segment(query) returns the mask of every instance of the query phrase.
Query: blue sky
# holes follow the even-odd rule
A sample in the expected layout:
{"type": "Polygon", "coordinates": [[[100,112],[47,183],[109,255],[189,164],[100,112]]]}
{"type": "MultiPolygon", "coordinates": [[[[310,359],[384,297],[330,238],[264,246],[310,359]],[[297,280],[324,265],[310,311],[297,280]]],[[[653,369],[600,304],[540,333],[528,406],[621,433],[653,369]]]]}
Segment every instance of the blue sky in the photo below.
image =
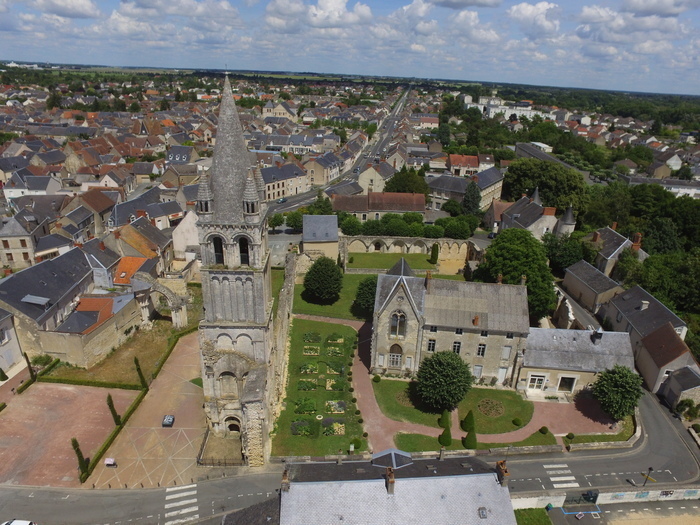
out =
{"type": "Polygon", "coordinates": [[[572,0],[523,2],[503,0],[269,0],[0,0],[0,59],[133,66],[280,70],[441,78],[700,95],[700,0],[572,0]]]}

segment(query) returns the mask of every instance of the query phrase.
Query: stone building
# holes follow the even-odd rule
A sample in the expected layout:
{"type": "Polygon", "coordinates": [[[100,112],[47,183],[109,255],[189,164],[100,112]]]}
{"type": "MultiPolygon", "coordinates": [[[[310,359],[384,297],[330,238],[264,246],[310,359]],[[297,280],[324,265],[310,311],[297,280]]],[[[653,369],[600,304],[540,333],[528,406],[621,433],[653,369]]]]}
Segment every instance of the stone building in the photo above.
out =
{"type": "Polygon", "coordinates": [[[429,275],[418,278],[402,258],[387,274],[379,275],[374,310],[374,330],[372,335],[371,368],[374,373],[415,374],[423,358],[439,351],[452,351],[459,354],[470,365],[475,378],[491,377],[501,384],[510,382],[513,378],[515,361],[522,353],[529,330],[526,286],[452,281],[433,278],[429,275]]]}
{"type": "Polygon", "coordinates": [[[198,231],[201,256],[201,278],[205,313],[199,327],[202,378],[205,397],[205,411],[210,429],[218,436],[240,437],[242,458],[250,466],[261,466],[269,454],[269,433],[271,429],[271,400],[275,382],[275,370],[281,361],[274,353],[272,339],[272,304],[267,226],[267,209],[264,181],[252,168],[243,138],[243,132],[227,77],[219,111],[219,125],[211,170],[200,181],[197,199],[198,231]]]}

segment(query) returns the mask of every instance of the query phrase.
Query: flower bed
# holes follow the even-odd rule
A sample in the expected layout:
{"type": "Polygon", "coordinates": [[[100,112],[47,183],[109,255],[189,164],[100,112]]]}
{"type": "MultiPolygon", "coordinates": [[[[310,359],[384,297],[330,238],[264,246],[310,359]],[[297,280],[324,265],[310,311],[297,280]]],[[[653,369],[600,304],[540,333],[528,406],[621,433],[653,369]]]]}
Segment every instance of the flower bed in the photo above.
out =
{"type": "Polygon", "coordinates": [[[327,413],[336,414],[341,414],[345,412],[346,402],[341,400],[331,400],[326,402],[325,409],[327,413]]]}
{"type": "Polygon", "coordinates": [[[308,419],[303,418],[299,418],[294,420],[291,424],[291,431],[292,435],[299,436],[304,436],[308,437],[312,436],[313,432],[312,425],[312,421],[308,419]]]}
{"type": "Polygon", "coordinates": [[[322,424],[323,428],[322,432],[324,436],[340,436],[345,435],[345,423],[343,419],[329,418],[324,418],[322,424]]]}
{"type": "Polygon", "coordinates": [[[309,332],[305,332],[303,335],[303,340],[304,342],[315,343],[320,343],[322,340],[321,334],[318,332],[313,331],[309,332]]]}
{"type": "Polygon", "coordinates": [[[318,386],[316,381],[308,380],[299,380],[298,385],[298,390],[304,391],[308,391],[315,390],[318,386]]]}
{"type": "Polygon", "coordinates": [[[331,346],[326,348],[326,354],[331,357],[342,357],[344,354],[344,352],[340,347],[331,346]]]}
{"type": "Polygon", "coordinates": [[[318,356],[320,352],[320,347],[317,345],[305,345],[302,352],[304,356],[318,356]]]}
{"type": "Polygon", "coordinates": [[[308,362],[303,364],[302,364],[299,369],[301,374],[314,374],[318,373],[318,366],[316,363],[308,362]]]}
{"type": "Polygon", "coordinates": [[[336,363],[327,363],[327,373],[333,375],[337,375],[341,374],[343,368],[342,364],[336,363]]]}
{"type": "Polygon", "coordinates": [[[301,398],[295,402],[296,407],[294,412],[297,414],[314,414],[316,411],[316,402],[310,398],[305,397],[301,398]]]}

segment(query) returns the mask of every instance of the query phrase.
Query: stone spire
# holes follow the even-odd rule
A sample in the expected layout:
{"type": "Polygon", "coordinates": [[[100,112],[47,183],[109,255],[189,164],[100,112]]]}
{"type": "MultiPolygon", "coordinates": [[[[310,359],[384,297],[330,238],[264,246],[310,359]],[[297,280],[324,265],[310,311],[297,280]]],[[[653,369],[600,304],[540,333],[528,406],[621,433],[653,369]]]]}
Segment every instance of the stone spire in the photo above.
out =
{"type": "MultiPolygon", "coordinates": [[[[209,220],[213,211],[213,205],[210,178],[208,172],[205,172],[203,176],[201,177],[199,182],[196,206],[196,210],[199,220],[209,220]]],[[[183,188],[181,186],[178,192],[183,188]]]]}
{"type": "Polygon", "coordinates": [[[244,214],[245,214],[247,222],[256,222],[259,220],[255,216],[260,213],[260,204],[259,193],[257,189],[252,170],[250,170],[247,177],[243,197],[244,214]]]}
{"type": "Polygon", "coordinates": [[[247,177],[250,166],[249,154],[243,139],[243,131],[234,100],[229,79],[226,76],[219,112],[217,135],[212,164],[209,176],[210,180],[210,190],[214,200],[212,222],[222,224],[238,224],[243,223],[244,214],[243,199],[247,177]]]}
{"type": "Polygon", "coordinates": [[[570,205],[566,210],[560,220],[562,224],[569,225],[574,225],[576,224],[576,220],[574,217],[572,205],[570,205]]]}
{"type": "Polygon", "coordinates": [[[542,206],[542,202],[540,198],[539,193],[538,187],[536,187],[530,199],[531,201],[532,202],[541,206],[542,206]]]}

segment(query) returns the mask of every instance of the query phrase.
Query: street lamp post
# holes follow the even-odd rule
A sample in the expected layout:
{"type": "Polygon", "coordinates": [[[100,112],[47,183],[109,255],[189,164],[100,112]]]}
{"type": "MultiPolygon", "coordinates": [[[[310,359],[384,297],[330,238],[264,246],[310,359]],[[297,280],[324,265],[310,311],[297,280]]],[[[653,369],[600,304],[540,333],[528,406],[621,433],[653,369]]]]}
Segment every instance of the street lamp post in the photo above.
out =
{"type": "Polygon", "coordinates": [[[645,478],[643,485],[643,487],[645,486],[653,470],[653,467],[649,467],[648,470],[648,472],[645,478]]]}

